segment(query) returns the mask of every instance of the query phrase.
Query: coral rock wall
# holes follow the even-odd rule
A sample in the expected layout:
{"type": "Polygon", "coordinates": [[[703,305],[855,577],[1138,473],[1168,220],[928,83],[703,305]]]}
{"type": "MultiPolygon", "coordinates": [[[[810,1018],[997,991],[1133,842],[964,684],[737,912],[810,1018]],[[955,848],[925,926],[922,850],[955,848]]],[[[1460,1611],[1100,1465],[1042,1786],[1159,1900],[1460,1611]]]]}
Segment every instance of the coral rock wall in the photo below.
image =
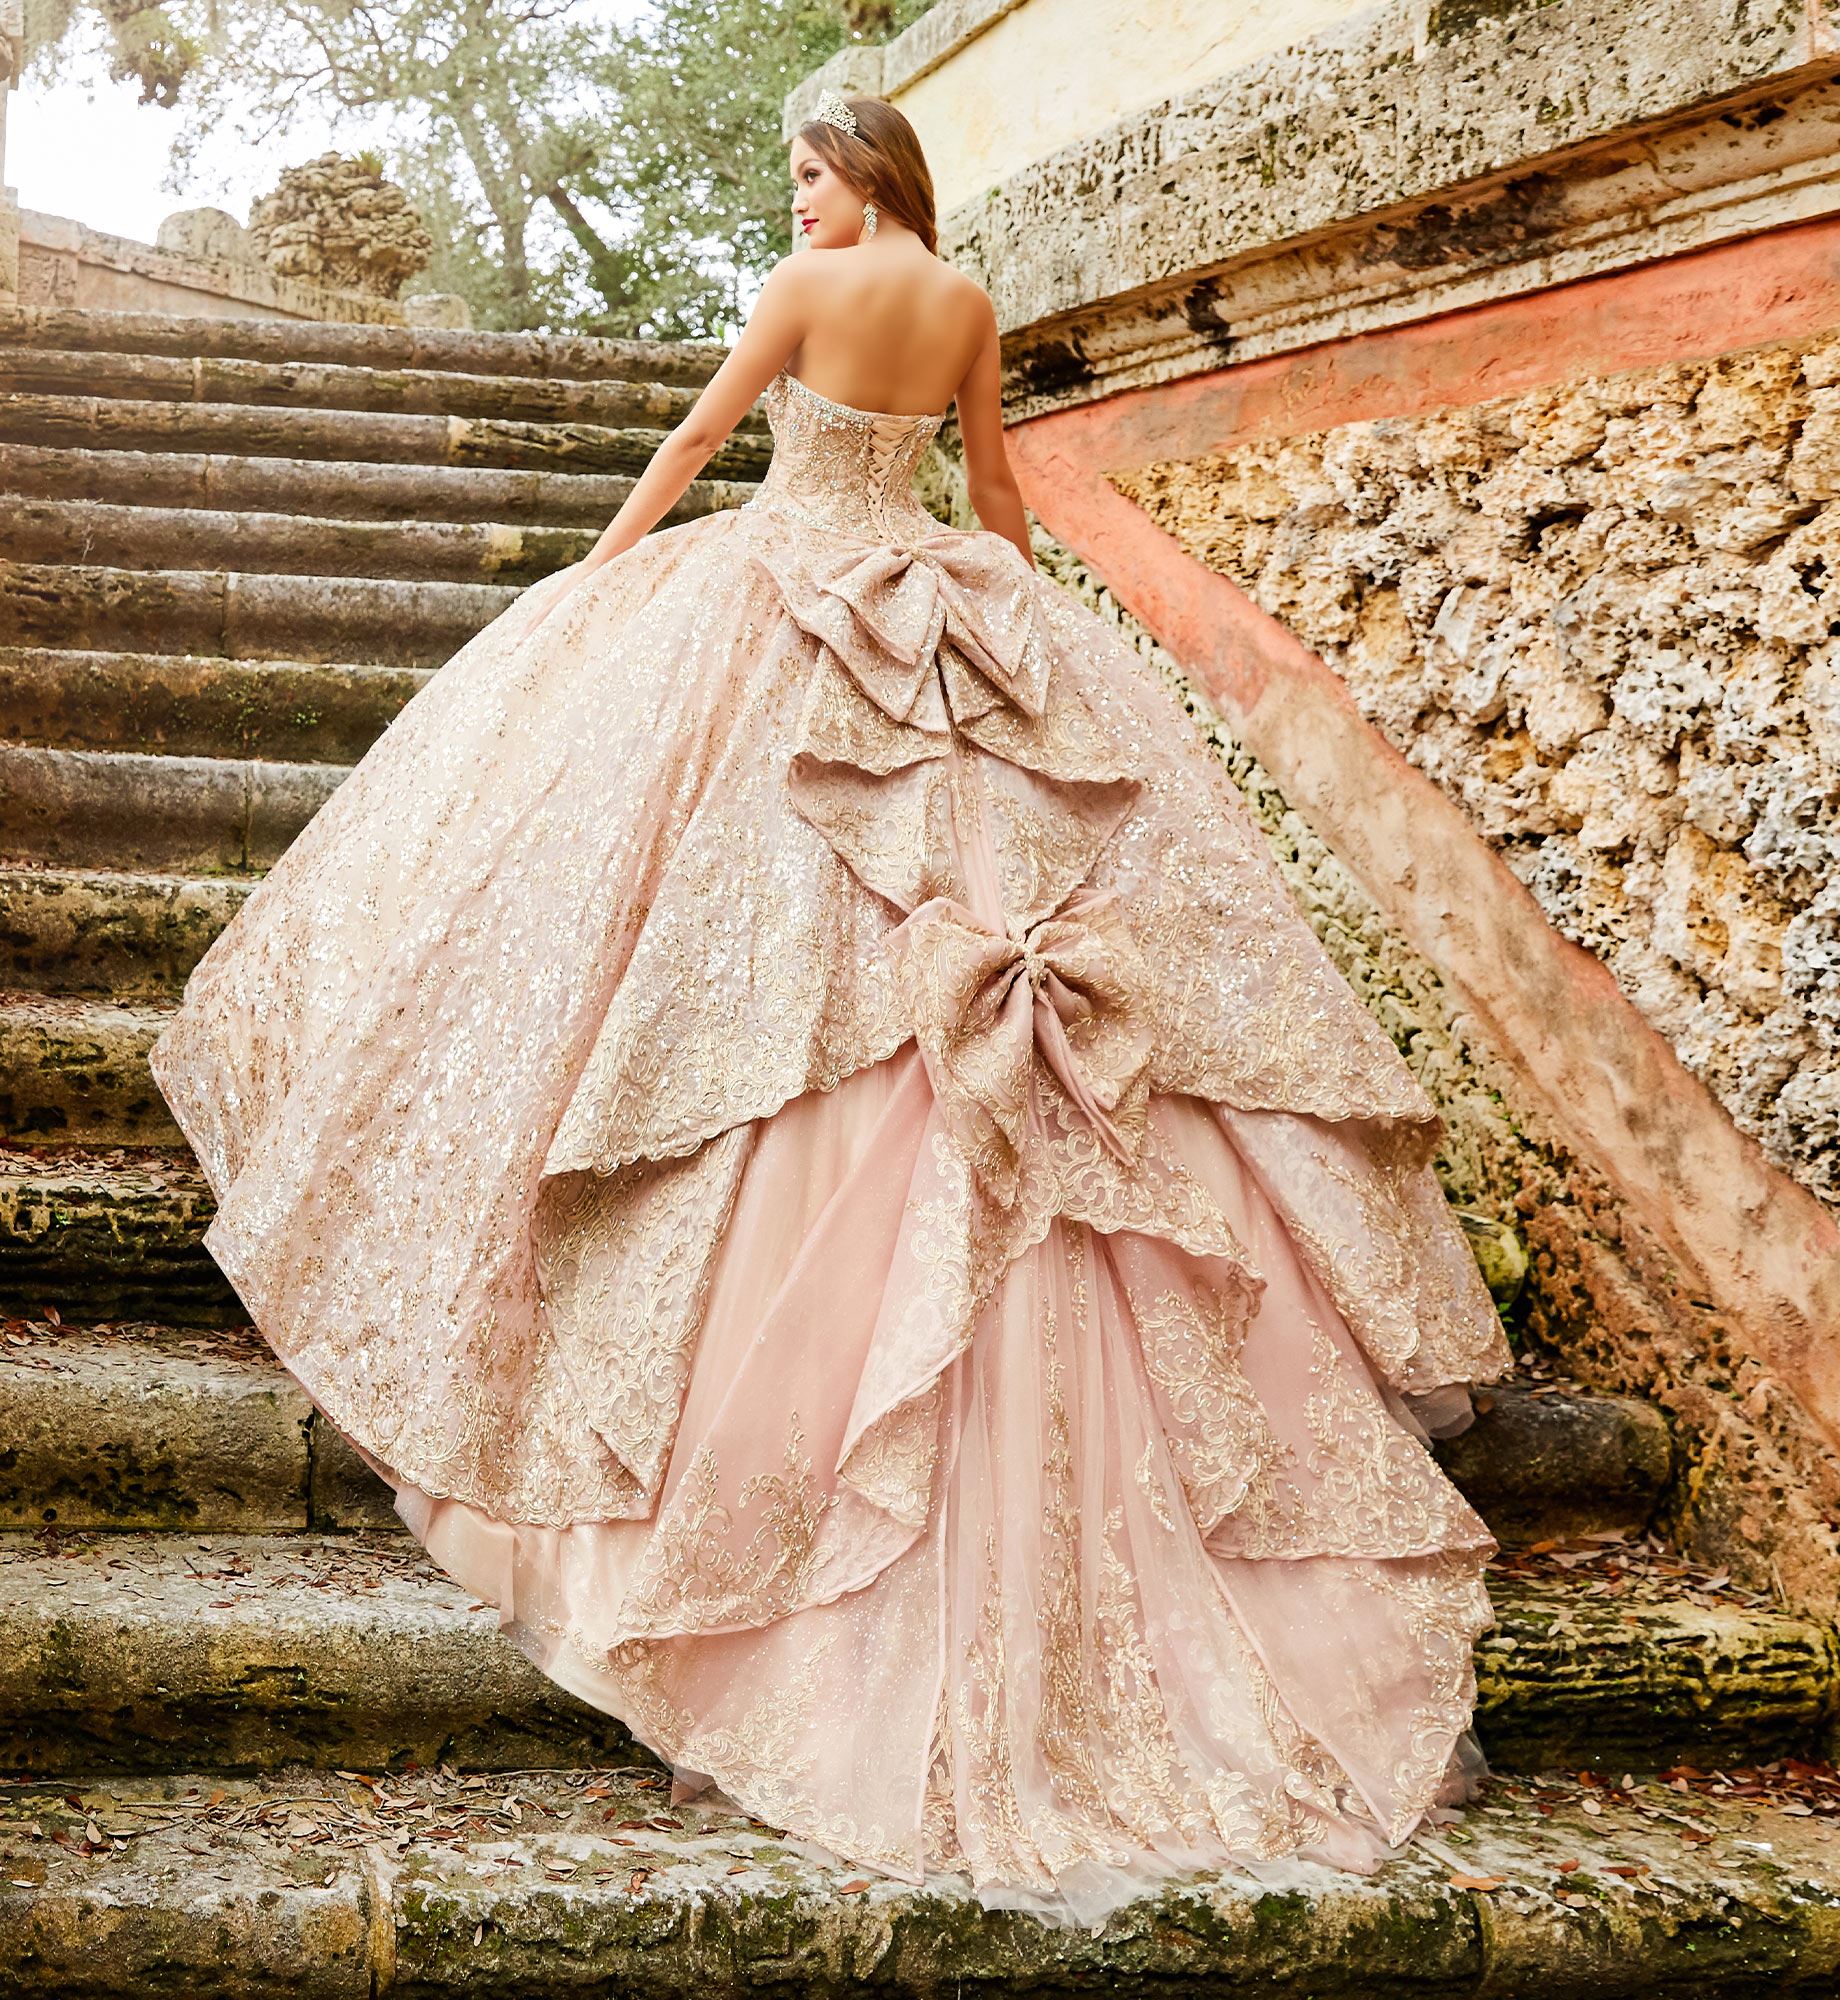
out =
{"type": "Polygon", "coordinates": [[[1231,578],[1343,674],[1360,709],[1406,756],[1457,798],[1561,930],[1600,956],[1637,1006],[1779,1166],[1827,1200],[1840,1203],[1840,335],[1694,363],[1633,371],[1419,418],[1356,423],[1315,435],[1252,443],[1215,458],[1158,465],[1115,481],[1200,559],[1231,578]]]}

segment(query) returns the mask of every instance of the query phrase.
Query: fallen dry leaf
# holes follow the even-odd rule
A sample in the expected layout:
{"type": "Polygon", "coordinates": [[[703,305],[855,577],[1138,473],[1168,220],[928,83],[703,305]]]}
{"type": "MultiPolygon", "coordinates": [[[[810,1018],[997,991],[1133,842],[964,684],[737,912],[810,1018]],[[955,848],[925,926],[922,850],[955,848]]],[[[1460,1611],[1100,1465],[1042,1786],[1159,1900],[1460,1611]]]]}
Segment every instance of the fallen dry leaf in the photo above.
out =
{"type": "Polygon", "coordinates": [[[1482,1876],[1454,1873],[1447,1878],[1450,1886],[1460,1889],[1487,1893],[1496,1890],[1505,1885],[1507,1878],[1496,1876],[1482,1876]]]}

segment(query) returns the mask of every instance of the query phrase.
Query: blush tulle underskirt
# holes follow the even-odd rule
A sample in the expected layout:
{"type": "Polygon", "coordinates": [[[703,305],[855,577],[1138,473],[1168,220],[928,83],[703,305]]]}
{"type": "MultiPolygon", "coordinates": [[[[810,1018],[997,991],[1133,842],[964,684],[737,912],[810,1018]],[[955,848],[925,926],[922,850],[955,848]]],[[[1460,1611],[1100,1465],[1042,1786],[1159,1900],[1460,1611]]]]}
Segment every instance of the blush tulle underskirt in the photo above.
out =
{"type": "MultiPolygon", "coordinates": [[[[940,1507],[908,1549],[862,1585],[761,1627],[631,1641],[621,1623],[654,1530],[649,1520],[550,1527],[513,1524],[398,1482],[397,1511],[443,1569],[494,1606],[508,1635],[544,1672],[593,1707],[620,1716],[676,1773],[680,1798],[716,1786],[735,1806],[858,1861],[919,1881],[909,1855],[965,1878],[984,1904],[1083,1926],[1190,1870],[1242,1872],[1283,1888],[1326,1865],[1368,1873],[1401,1848],[1401,1798],[1424,1786],[1426,1754],[1444,1760],[1423,1823],[1471,1796],[1487,1765],[1468,1726],[1470,1645],[1490,1616],[1479,1578],[1483,1549],[1376,1560],[1329,1554],[1281,1560],[1214,1554],[1195,1525],[1161,1427],[1131,1301],[1159,1256],[1173,1285],[1194,1283],[1193,1259],[1061,1221],[1011,1265],[946,1379],[949,1445],[940,1507]]],[[[841,1437],[864,1360],[865,1332],[889,1266],[885,1231],[904,1200],[931,1097],[912,1048],[760,1123],[718,1257],[674,1462],[693,1465],[701,1452],[773,1469],[786,1462],[788,1409],[795,1408],[806,1457],[841,1437]]],[[[1354,1370],[1397,1428],[1390,1450],[1468,1419],[1466,1392],[1408,1404],[1372,1379],[1331,1300],[1299,1255],[1260,1172],[1280,1174],[1288,1150],[1348,1147],[1324,1121],[1169,1097],[1152,1106],[1159,1127],[1220,1204],[1266,1279],[1241,1363],[1278,1436],[1302,1441],[1350,1415],[1330,1408],[1334,1372],[1354,1370]]],[[[1385,1504],[1344,1487],[1328,1505],[1385,1504]]]]}

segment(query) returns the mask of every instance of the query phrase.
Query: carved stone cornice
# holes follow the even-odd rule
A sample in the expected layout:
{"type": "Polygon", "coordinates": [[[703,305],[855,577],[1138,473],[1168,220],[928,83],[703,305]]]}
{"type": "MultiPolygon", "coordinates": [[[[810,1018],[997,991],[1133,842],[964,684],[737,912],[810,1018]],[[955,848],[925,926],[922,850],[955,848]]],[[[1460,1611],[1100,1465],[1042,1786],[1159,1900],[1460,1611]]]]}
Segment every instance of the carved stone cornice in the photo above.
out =
{"type": "Polygon", "coordinates": [[[945,220],[944,251],[989,287],[1005,329],[1011,417],[1503,297],[1840,210],[1840,0],[1555,0],[1541,7],[1496,0],[1483,12],[1414,0],[1161,103],[1038,163],[945,220]]]}

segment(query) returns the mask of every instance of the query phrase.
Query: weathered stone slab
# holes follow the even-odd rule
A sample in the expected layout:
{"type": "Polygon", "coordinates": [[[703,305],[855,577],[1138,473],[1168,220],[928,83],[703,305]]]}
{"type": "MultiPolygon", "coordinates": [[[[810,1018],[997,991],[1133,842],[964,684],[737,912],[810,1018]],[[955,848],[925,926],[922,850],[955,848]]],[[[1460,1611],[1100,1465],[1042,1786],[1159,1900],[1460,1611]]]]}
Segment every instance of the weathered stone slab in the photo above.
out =
{"type": "Polygon", "coordinates": [[[318,1530],[383,1532],[395,1535],[407,1534],[404,1524],[394,1507],[394,1493],[369,1467],[348,1442],[316,1411],[310,1427],[309,1524],[318,1530]]]}
{"type": "Polygon", "coordinates": [[[344,765],[287,763],[253,759],[176,757],[0,745],[0,846],[9,856],[59,864],[193,870],[262,869],[272,864],[348,773],[344,765]]]}
{"type": "MultiPolygon", "coordinates": [[[[1642,1487],[1653,1431],[1661,1419],[1632,1400],[1565,1393],[1543,1399],[1577,1412],[1572,1428],[1590,1435],[1607,1407],[1618,1413],[1618,1429],[1596,1437],[1588,1455],[1547,1450],[1526,1461],[1523,1438],[1512,1426],[1479,1434],[1465,1464],[1450,1469],[1470,1499],[1487,1511],[1494,1495],[1506,1492],[1545,1518],[1591,1518],[1600,1492],[1642,1487]],[[1632,1440],[1635,1470],[1619,1465],[1613,1450],[1617,1439],[1632,1440]]],[[[119,1437],[109,1394],[86,1387],[86,1356],[105,1353],[104,1387],[140,1373],[151,1395],[160,1385],[165,1349],[197,1336],[153,1330],[123,1334],[127,1358],[116,1357],[116,1329],[88,1332],[78,1327],[55,1352],[59,1370],[21,1375],[13,1390],[18,1408],[45,1406],[33,1422],[44,1436],[63,1435],[73,1466],[64,1478],[64,1523],[104,1527],[117,1517],[107,1489],[83,1513],[75,1499],[86,1490],[83,1456],[92,1448],[123,1456],[137,1449],[132,1433],[119,1437]]],[[[312,1525],[324,1528],[401,1528],[385,1488],[338,1433],[316,1417],[312,1434],[312,1525]]],[[[217,1337],[205,1351],[238,1354],[254,1380],[280,1380],[278,1365],[256,1335],[240,1332],[217,1337]]],[[[141,1526],[179,1526],[191,1516],[147,1521],[141,1526]]],[[[1562,1415],[1553,1422],[1559,1433],[1569,1427],[1562,1415]]],[[[28,1519],[32,1496],[21,1488],[28,1519]]]]}
{"type": "Polygon", "coordinates": [[[515,600],[519,586],[181,571],[144,572],[110,567],[0,563],[0,645],[188,653],[252,659],[366,661],[387,665],[438,666],[515,600]]]}
{"type": "Polygon", "coordinates": [[[261,1769],[299,1760],[365,1768],[446,1759],[485,1769],[584,1763],[629,1752],[623,1727],[567,1697],[497,1633],[495,1616],[433,1570],[408,1537],[83,1537],[46,1554],[37,1540],[0,1540],[0,1756],[15,1771],[173,1768],[261,1769]]]}
{"type": "Polygon", "coordinates": [[[247,880],[0,864],[0,987],[108,995],[124,1001],[176,995],[195,962],[240,905],[252,883],[247,880]]]}
{"type": "Polygon", "coordinates": [[[1502,1385],[1476,1394],[1477,1419],[1467,1431],[1434,1446],[1440,1463],[1506,1544],[1522,1544],[1546,1537],[1562,1539],[1589,1532],[1639,1528],[1647,1523],[1672,1470],[1672,1445],[1666,1421],[1654,1406],[1634,1398],[1553,1393],[1502,1385]]]}
{"type": "Polygon", "coordinates": [[[0,1528],[304,1531],[309,1525],[312,1411],[307,1398],[257,1337],[132,1326],[99,1331],[46,1331],[0,1349],[0,1528]]]}
{"type": "Polygon", "coordinates": [[[1503,1768],[1525,1770],[1554,1766],[1633,1769],[1691,1759],[1746,1762],[1819,1749],[1840,1715],[1840,1645],[1830,1624],[1792,1614],[1671,1598],[1647,1588],[1627,1586],[1598,1598],[1578,1584],[1490,1579],[1498,1625],[1477,1644],[1477,1726],[1489,1756],[1503,1768]]]}
{"type": "MultiPolygon", "coordinates": [[[[0,489],[31,498],[103,503],[131,500],[136,507],[190,508],[242,512],[273,512],[356,521],[516,522],[527,525],[601,528],[623,504],[634,482],[626,475],[506,470],[460,465],[379,463],[173,451],[101,450],[0,441],[0,489]]],[[[730,476],[695,480],[666,518],[667,525],[742,504],[754,490],[753,483],[730,476]]],[[[723,458],[765,469],[760,440],[746,439],[740,450],[724,449],[723,458]]]]}
{"type": "Polygon", "coordinates": [[[11,743],[57,748],[355,764],[430,676],[431,669],[275,660],[245,661],[172,653],[17,647],[0,649],[0,737],[11,743]]]}
{"type": "Polygon", "coordinates": [[[0,1796],[0,1993],[69,2000],[171,1992],[195,2000],[267,2000],[273,1995],[519,1996],[523,2000],[769,1993],[804,1999],[1098,1992],[1139,2000],[1175,1992],[1291,2000],[1446,2000],[1639,2000],[1659,1994],[1738,2000],[1830,1993],[1840,1970],[1840,1862],[1833,1822],[1694,1800],[1705,1844],[1682,1844],[1668,1792],[1649,1787],[1584,1814],[1576,1788],[1486,1795],[1487,1805],[1366,1877],[1306,1866],[1282,1889],[1240,1875],[1189,1878],[1118,1912],[1096,1934],[979,1909],[958,1877],[919,1892],[727,1811],[694,1802],[661,1810],[662,1793],[619,1774],[397,1777],[379,1794],[323,1773],[292,1771],[277,1781],[193,1777],[21,1788],[0,1796]]]}
{"type": "Polygon", "coordinates": [[[182,1137],[147,1069],[147,1052],[169,1015],[169,1007],[150,1002],[126,1003],[106,998],[26,994],[0,999],[0,1142],[32,1144],[182,1144],[182,1137]]]}
{"type": "MultiPolygon", "coordinates": [[[[521,468],[572,476],[634,474],[643,470],[664,434],[655,428],[625,428],[581,422],[538,423],[487,418],[298,408],[122,401],[92,396],[14,393],[0,398],[0,438],[43,447],[193,452],[359,464],[521,468]]],[[[748,480],[763,471],[771,446],[765,434],[739,431],[717,452],[708,467],[711,478],[748,480]]]]}
{"type": "MultiPolygon", "coordinates": [[[[253,1770],[300,1758],[352,1765],[404,1757],[549,1764],[591,1758],[606,1729],[529,1668],[406,1539],[99,1537],[44,1553],[35,1542],[0,1543],[0,1723],[15,1769],[149,1769],[184,1763],[253,1770]]],[[[1819,1745],[1832,1719],[1837,1673],[1833,1631],[1814,1621],[1726,1606],[1710,1610],[1641,1592],[1594,1605],[1570,1587],[1511,1582],[1501,1591],[1498,1628],[1478,1648],[1478,1726],[1492,1763],[1503,1771],[1566,1764],[1646,1769],[1697,1754],[1745,1762],[1819,1745]]]]}
{"type": "MultiPolygon", "coordinates": [[[[1372,219],[1374,240],[1335,272],[1349,293],[1407,273],[1522,262],[1510,289],[1550,283],[1555,223],[1603,234],[1606,211],[1655,209],[1692,178],[1647,127],[1831,75],[1835,42],[1831,6],[1799,0],[1458,1],[1449,7],[1375,6],[1344,25],[1136,112],[1034,163],[943,219],[942,248],[990,287],[1006,332],[1088,315],[1074,348],[1043,337],[1030,345],[1040,391],[1057,365],[1082,373],[1105,358],[1106,332],[1089,314],[1096,302],[1165,295],[1165,340],[1188,338],[1190,367],[1239,358],[1234,269],[1289,245],[1320,257],[1337,232],[1372,219]],[[1571,214],[1556,159],[1629,140],[1622,187],[1586,187],[1571,214]],[[1475,189],[1473,205],[1450,199],[1475,189]]],[[[1757,166],[1741,108],[1726,126],[1707,116],[1704,150],[1757,166]]]]}
{"type": "Polygon", "coordinates": [[[201,356],[168,356],[0,347],[0,391],[204,403],[378,411],[663,429],[677,424],[696,400],[691,389],[631,380],[575,381],[410,369],[386,370],[311,362],[271,362],[201,356]]]}
{"type": "Polygon", "coordinates": [[[341,368],[329,362],[262,362],[157,354],[97,354],[47,348],[0,348],[0,388],[45,396],[105,396],[161,402],[227,402],[303,410],[399,410],[411,416],[483,416],[549,424],[611,424],[617,428],[667,430],[689,413],[697,392],[653,382],[551,382],[528,376],[471,376],[418,368],[341,368]]]}
{"type": "Polygon", "coordinates": [[[697,387],[712,375],[727,352],[719,343],[596,339],[588,336],[362,325],[332,322],[218,318],[152,313],[30,308],[0,314],[0,348],[30,347],[125,354],[202,355],[284,363],[308,361],[360,368],[449,370],[478,375],[504,374],[571,380],[644,381],[697,387]]]}
{"type": "Polygon", "coordinates": [[[242,1304],[201,1244],[214,1208],[209,1190],[189,1152],[148,1152],[126,1159],[112,1153],[105,1162],[83,1154],[33,1156],[18,1151],[0,1158],[0,1312],[38,1317],[50,1305],[67,1320],[156,1319],[189,1326],[224,1327],[247,1322],[242,1304]]]}
{"type": "Polygon", "coordinates": [[[596,529],[413,521],[337,520],[311,515],[223,511],[16,497],[8,505],[7,546],[14,560],[36,564],[104,564],[132,569],[173,570],[195,560],[200,548],[232,553],[238,573],[280,573],[297,578],[387,578],[529,585],[584,557],[596,538],[596,529]]]}

